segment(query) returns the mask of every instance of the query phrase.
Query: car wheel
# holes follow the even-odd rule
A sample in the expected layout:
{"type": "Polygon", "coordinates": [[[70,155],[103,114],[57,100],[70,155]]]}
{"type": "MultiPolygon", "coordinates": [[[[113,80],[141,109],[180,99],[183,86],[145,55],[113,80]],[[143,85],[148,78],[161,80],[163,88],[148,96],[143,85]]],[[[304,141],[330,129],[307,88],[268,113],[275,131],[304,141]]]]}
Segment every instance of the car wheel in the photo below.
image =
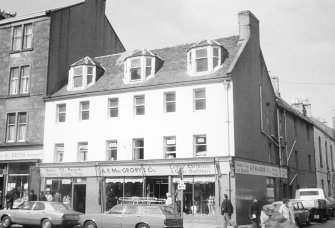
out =
{"type": "Polygon", "coordinates": [[[150,228],[149,225],[142,223],[136,226],[138,227],[135,228],[150,228]]]}
{"type": "Polygon", "coordinates": [[[2,226],[5,228],[9,228],[11,225],[11,220],[9,216],[4,216],[1,220],[2,226]]]}
{"type": "Polygon", "coordinates": [[[96,222],[91,221],[89,221],[84,224],[84,228],[97,228],[96,224],[94,223],[96,222]]]}
{"type": "Polygon", "coordinates": [[[52,228],[53,225],[51,220],[49,219],[44,219],[42,222],[41,227],[44,228],[52,228]]]}

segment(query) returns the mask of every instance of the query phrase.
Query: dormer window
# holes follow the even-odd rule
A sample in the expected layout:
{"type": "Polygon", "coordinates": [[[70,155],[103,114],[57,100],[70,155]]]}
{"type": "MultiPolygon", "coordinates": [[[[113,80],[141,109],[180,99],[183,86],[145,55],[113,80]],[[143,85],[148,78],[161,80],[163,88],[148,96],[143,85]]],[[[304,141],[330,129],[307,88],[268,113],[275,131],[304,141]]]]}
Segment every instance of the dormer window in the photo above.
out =
{"type": "Polygon", "coordinates": [[[225,57],[226,51],[220,44],[214,41],[207,40],[197,43],[191,47],[187,54],[188,59],[187,64],[188,73],[193,76],[206,74],[211,73],[215,71],[220,68],[223,62],[225,57]]]}
{"type": "Polygon", "coordinates": [[[124,82],[127,83],[133,83],[142,82],[152,78],[157,71],[160,66],[162,65],[163,61],[155,55],[151,53],[152,52],[145,50],[141,50],[143,51],[138,51],[134,52],[131,56],[128,56],[125,60],[124,67],[125,65],[125,71],[124,82]]]}
{"type": "Polygon", "coordinates": [[[69,71],[68,90],[82,90],[87,88],[95,83],[98,77],[102,75],[103,71],[103,70],[102,66],[98,63],[94,62],[90,57],[85,57],[84,59],[80,60],[71,66],[70,70],[69,71]]]}

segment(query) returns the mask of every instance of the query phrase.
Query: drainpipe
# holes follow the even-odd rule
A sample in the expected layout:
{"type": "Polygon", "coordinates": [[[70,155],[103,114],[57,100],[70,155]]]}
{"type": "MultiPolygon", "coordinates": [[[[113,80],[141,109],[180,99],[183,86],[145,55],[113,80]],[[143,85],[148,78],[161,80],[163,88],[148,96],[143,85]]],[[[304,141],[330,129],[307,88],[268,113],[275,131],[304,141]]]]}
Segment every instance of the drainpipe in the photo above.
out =
{"type": "Polygon", "coordinates": [[[262,88],[260,85],[259,90],[259,94],[260,98],[259,102],[260,108],[260,113],[261,127],[261,131],[264,132],[263,123],[263,111],[262,106],[263,102],[262,95],[262,88]]]}
{"type": "Polygon", "coordinates": [[[231,154],[230,147],[230,115],[229,102],[230,104],[229,99],[229,93],[230,83],[229,81],[225,81],[225,83],[224,83],[226,87],[225,90],[226,88],[226,97],[227,101],[226,99],[227,113],[227,134],[228,142],[227,140],[228,148],[228,156],[232,155],[231,154]]]}

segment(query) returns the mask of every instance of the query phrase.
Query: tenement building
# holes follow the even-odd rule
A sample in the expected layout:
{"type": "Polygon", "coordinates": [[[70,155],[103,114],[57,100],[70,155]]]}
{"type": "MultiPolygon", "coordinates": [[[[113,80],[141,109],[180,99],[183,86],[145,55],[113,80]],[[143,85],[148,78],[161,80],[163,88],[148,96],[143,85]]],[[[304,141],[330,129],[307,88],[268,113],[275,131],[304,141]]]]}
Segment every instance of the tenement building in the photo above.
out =
{"type": "Polygon", "coordinates": [[[44,120],[45,106],[43,97],[53,93],[63,87],[67,82],[67,73],[69,65],[85,55],[103,55],[125,51],[122,45],[105,15],[105,0],[86,0],[85,2],[61,8],[19,16],[1,11],[0,16],[0,120],[0,177],[1,205],[7,191],[13,188],[16,193],[16,197],[21,198],[32,188],[38,193],[39,184],[37,164],[41,162],[43,155],[44,120]]]}
{"type": "Polygon", "coordinates": [[[105,211],[114,205],[128,201],[135,202],[146,200],[159,202],[169,192],[173,197],[173,205],[184,213],[184,220],[189,218],[197,222],[217,225],[221,223],[220,203],[224,193],[228,194],[232,201],[235,209],[233,219],[238,224],[249,224],[248,208],[254,195],[262,202],[271,202],[282,196],[284,179],[287,179],[287,171],[281,164],[278,146],[277,115],[276,100],[260,46],[258,20],[250,11],[239,12],[239,35],[211,40],[204,40],[182,45],[152,50],[144,49],[100,56],[85,55],[68,64],[67,84],[45,98],[45,119],[43,161],[39,166],[41,178],[41,190],[53,192],[58,191],[76,210],[88,213],[105,211]]]}

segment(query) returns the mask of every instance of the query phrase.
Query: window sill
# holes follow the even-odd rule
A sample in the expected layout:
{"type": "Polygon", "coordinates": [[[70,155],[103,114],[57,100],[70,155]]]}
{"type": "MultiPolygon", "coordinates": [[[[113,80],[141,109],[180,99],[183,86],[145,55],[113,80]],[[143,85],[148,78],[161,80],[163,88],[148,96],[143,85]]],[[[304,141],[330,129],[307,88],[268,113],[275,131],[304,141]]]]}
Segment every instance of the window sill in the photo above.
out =
{"type": "Polygon", "coordinates": [[[11,142],[5,142],[1,145],[6,146],[24,146],[28,144],[28,141],[24,141],[16,142],[18,141],[15,141],[11,142]]]}
{"type": "Polygon", "coordinates": [[[27,49],[13,50],[8,53],[10,54],[21,53],[22,52],[33,51],[33,48],[27,48],[27,49]]]}
{"type": "Polygon", "coordinates": [[[17,98],[30,97],[30,93],[25,93],[27,94],[23,94],[11,95],[6,96],[5,99],[17,98]]]}

